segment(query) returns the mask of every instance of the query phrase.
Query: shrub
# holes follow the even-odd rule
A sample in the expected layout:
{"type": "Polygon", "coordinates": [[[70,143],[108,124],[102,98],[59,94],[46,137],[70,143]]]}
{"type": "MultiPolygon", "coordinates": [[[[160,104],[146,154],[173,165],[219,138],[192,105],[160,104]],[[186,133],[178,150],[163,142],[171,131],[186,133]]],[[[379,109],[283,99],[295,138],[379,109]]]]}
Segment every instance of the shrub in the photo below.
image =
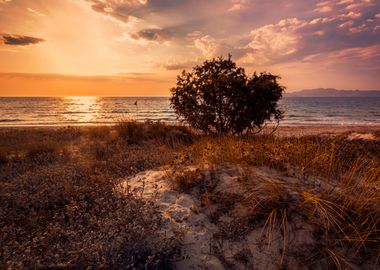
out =
{"type": "Polygon", "coordinates": [[[174,126],[163,124],[165,123],[146,121],[148,122],[141,123],[134,121],[122,121],[117,124],[116,128],[120,137],[126,139],[129,144],[137,144],[151,140],[173,147],[183,144],[192,144],[194,135],[189,129],[183,126],[174,126]]]}
{"type": "Polygon", "coordinates": [[[283,112],[277,108],[277,102],[281,97],[285,88],[277,83],[279,77],[268,73],[255,74],[249,79],[244,69],[236,66],[229,55],[228,59],[219,58],[204,62],[203,65],[194,67],[193,72],[189,72],[183,71],[182,75],[178,76],[176,87],[171,89],[172,96],[171,103],[178,116],[186,121],[195,128],[201,130],[206,133],[226,133],[239,134],[251,132],[256,128],[262,127],[267,121],[276,120],[277,122],[282,118],[283,112]]]}
{"type": "Polygon", "coordinates": [[[187,170],[176,172],[174,174],[173,181],[173,185],[174,189],[180,192],[188,192],[188,193],[195,187],[202,183],[204,179],[204,174],[203,176],[199,169],[196,170],[187,170]]]}

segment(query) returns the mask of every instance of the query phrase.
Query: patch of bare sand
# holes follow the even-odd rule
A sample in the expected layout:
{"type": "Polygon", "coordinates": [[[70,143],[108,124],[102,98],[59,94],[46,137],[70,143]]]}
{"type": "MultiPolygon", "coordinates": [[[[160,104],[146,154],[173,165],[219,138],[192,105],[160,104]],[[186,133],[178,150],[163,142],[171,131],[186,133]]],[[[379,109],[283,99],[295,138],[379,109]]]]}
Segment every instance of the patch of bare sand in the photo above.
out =
{"type": "MultiPolygon", "coordinates": [[[[319,179],[301,181],[294,177],[290,177],[267,168],[248,167],[250,177],[245,177],[247,169],[234,166],[227,166],[210,169],[205,168],[201,170],[204,177],[203,181],[208,184],[209,190],[200,196],[199,189],[186,193],[173,190],[170,170],[166,168],[159,170],[143,172],[125,180],[122,184],[123,188],[155,203],[159,208],[166,222],[163,228],[167,236],[175,236],[182,240],[182,252],[175,263],[176,269],[314,269],[325,269],[329,264],[307,267],[305,254],[312,253],[317,246],[318,236],[321,231],[317,224],[310,222],[302,211],[298,211],[296,206],[302,205],[302,200],[303,193],[312,190],[317,193],[324,189],[330,189],[335,188],[333,183],[327,183],[319,179]],[[227,200],[233,201],[230,208],[226,210],[225,205],[230,205],[227,200]],[[261,215],[254,212],[265,211],[261,215]],[[205,198],[209,194],[210,198],[205,198]]],[[[349,252],[342,249],[342,253],[349,252]]],[[[187,170],[196,170],[192,167],[187,170]]],[[[351,265],[354,270],[356,265],[351,265]]]]}
{"type": "Polygon", "coordinates": [[[205,215],[195,210],[196,200],[190,195],[174,191],[168,181],[167,173],[164,169],[160,171],[147,171],[139,174],[123,182],[122,187],[146,199],[154,201],[159,208],[163,216],[167,221],[163,229],[168,237],[175,235],[179,236],[182,240],[182,253],[175,265],[180,269],[224,269],[223,266],[217,258],[210,253],[210,245],[213,234],[217,231],[217,227],[211,223],[205,215]]]}
{"type": "MultiPolygon", "coordinates": [[[[275,231],[269,242],[266,238],[266,227],[258,226],[241,238],[237,239],[218,239],[214,237],[221,231],[217,224],[241,226],[233,223],[248,210],[242,204],[237,206],[235,211],[231,213],[225,213],[220,216],[216,223],[211,221],[209,217],[215,207],[211,206],[200,210],[201,203],[196,196],[174,191],[168,179],[167,170],[160,171],[147,171],[139,174],[123,182],[123,187],[146,199],[154,201],[167,221],[163,228],[168,236],[177,235],[182,239],[182,254],[176,263],[177,269],[227,269],[232,265],[238,269],[244,269],[248,266],[254,264],[256,269],[275,269],[281,265],[283,258],[282,254],[283,240],[280,232],[275,231]]],[[[227,190],[230,195],[235,194],[239,196],[249,196],[251,191],[247,186],[252,186],[253,182],[269,180],[269,177],[273,177],[273,173],[266,170],[255,169],[255,177],[249,182],[239,182],[239,168],[223,168],[218,171],[218,183],[213,193],[221,193],[227,190]]],[[[297,233],[291,235],[288,240],[292,242],[293,247],[313,242],[310,238],[314,228],[295,220],[297,233]]],[[[283,183],[287,182],[292,183],[291,179],[281,179],[277,177],[276,181],[283,183]]],[[[209,174],[205,171],[206,177],[210,178],[209,174]]]]}
{"type": "Polygon", "coordinates": [[[350,141],[355,140],[367,140],[372,141],[376,140],[376,137],[371,133],[362,133],[354,132],[350,134],[349,134],[346,139],[350,141]]]}

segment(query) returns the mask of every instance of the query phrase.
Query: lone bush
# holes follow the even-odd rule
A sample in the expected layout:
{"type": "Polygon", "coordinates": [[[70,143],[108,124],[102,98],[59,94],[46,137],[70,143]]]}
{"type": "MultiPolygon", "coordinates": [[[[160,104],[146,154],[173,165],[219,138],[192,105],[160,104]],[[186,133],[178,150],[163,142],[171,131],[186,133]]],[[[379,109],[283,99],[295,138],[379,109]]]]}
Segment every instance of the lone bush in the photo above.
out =
{"type": "Polygon", "coordinates": [[[256,71],[250,79],[246,74],[244,69],[235,65],[230,54],[227,60],[221,57],[204,62],[203,65],[194,67],[192,72],[183,71],[181,75],[177,77],[177,86],[171,89],[171,104],[180,119],[187,121],[191,126],[206,133],[222,133],[239,134],[248,133],[260,128],[268,121],[275,121],[278,123],[282,119],[283,113],[278,107],[277,103],[281,97],[285,88],[278,83],[280,77],[265,72],[258,75],[256,71]]]}

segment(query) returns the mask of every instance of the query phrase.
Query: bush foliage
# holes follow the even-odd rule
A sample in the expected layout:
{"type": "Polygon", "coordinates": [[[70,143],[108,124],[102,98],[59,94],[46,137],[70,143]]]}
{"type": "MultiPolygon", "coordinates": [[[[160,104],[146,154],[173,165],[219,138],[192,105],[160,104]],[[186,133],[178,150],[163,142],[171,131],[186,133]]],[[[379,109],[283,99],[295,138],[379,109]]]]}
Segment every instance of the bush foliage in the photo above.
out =
{"type": "Polygon", "coordinates": [[[283,113],[278,107],[277,103],[280,99],[285,88],[278,83],[280,77],[266,72],[258,74],[255,72],[251,78],[247,76],[244,69],[235,65],[230,54],[227,60],[222,57],[203,62],[203,65],[194,67],[192,72],[183,71],[177,79],[176,87],[171,89],[172,96],[171,103],[175,111],[180,118],[186,121],[193,127],[207,133],[225,133],[240,134],[252,132],[257,128],[261,127],[268,121],[274,120],[278,123],[281,118],[282,120],[283,113]]]}

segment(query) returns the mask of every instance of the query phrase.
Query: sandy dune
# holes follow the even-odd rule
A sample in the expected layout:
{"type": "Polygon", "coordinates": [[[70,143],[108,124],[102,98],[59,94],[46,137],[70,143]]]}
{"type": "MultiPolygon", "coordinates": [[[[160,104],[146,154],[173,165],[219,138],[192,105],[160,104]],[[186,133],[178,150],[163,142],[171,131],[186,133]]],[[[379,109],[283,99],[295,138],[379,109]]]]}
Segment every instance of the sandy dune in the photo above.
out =
{"type": "MultiPolygon", "coordinates": [[[[267,197],[267,188],[274,184],[280,188],[280,192],[287,195],[287,201],[300,202],[304,191],[318,192],[333,188],[333,183],[326,183],[317,178],[309,179],[301,182],[294,177],[289,177],[266,168],[249,168],[250,176],[244,180],[241,176],[248,170],[232,166],[218,168],[212,172],[206,168],[201,171],[204,177],[204,181],[209,184],[217,179],[212,191],[214,197],[219,195],[222,199],[239,198],[231,210],[220,209],[215,201],[206,205],[197,196],[197,190],[189,194],[174,191],[170,178],[171,171],[167,168],[144,172],[127,179],[120,186],[126,192],[133,192],[141,197],[154,202],[166,219],[166,223],[163,229],[165,234],[169,236],[177,236],[181,239],[182,251],[176,262],[177,269],[243,269],[278,269],[285,265],[291,269],[305,269],[303,263],[304,259],[299,253],[315,246],[318,229],[317,225],[307,221],[302,214],[279,209],[274,212],[274,223],[262,222],[251,228],[246,227],[243,222],[249,215],[250,208],[243,201],[250,201],[257,204],[264,204],[267,197]],[[285,218],[285,222],[278,229],[275,224],[285,218]],[[219,215],[215,221],[210,218],[218,211],[219,215]],[[230,237],[225,237],[230,233],[234,235],[230,237]]],[[[194,167],[186,170],[195,171],[194,167]]]]}

